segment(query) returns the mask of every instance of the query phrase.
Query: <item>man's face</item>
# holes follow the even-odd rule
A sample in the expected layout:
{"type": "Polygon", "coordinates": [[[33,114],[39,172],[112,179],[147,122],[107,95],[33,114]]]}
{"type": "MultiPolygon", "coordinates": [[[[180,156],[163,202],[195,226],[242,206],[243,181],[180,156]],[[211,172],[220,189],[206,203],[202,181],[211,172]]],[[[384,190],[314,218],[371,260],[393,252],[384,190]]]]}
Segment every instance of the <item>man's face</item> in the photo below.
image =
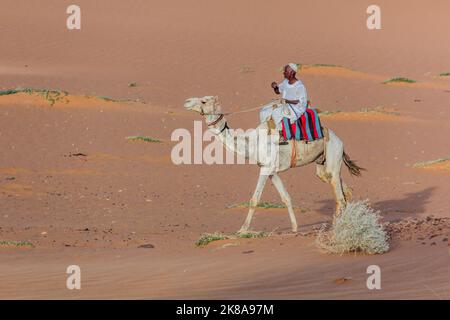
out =
{"type": "Polygon", "coordinates": [[[290,77],[294,72],[287,64],[284,68],[284,70],[283,74],[286,79],[290,78],[290,77]]]}

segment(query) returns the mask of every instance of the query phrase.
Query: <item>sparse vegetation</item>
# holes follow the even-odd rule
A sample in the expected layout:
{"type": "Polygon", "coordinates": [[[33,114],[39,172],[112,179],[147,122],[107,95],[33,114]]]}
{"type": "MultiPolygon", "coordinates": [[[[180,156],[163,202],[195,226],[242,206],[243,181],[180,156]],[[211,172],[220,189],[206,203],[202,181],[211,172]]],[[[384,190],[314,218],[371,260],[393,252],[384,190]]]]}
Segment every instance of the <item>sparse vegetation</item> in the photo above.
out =
{"type": "Polygon", "coordinates": [[[139,101],[139,99],[116,99],[104,96],[91,96],[87,95],[86,97],[90,98],[94,98],[103,100],[107,102],[125,103],[131,102],[135,102],[144,103],[143,101],[139,101]]]}
{"type": "Polygon", "coordinates": [[[343,112],[340,110],[335,110],[331,111],[323,111],[319,112],[319,116],[328,116],[337,114],[343,112]]]}
{"type": "Polygon", "coordinates": [[[330,116],[338,114],[362,113],[366,114],[367,113],[387,114],[392,115],[400,115],[400,113],[392,109],[389,109],[382,106],[378,106],[376,107],[364,107],[359,110],[360,111],[352,112],[345,112],[340,110],[326,111],[321,111],[319,112],[319,116],[330,116]]]}
{"type": "Polygon", "coordinates": [[[380,113],[394,115],[400,115],[400,113],[392,109],[389,109],[382,106],[378,106],[373,108],[368,107],[364,107],[359,110],[360,113],[380,113]]]}
{"type": "MultiPolygon", "coordinates": [[[[268,209],[280,209],[287,208],[285,204],[280,203],[262,202],[258,204],[257,208],[268,209]]],[[[248,208],[249,206],[249,202],[242,202],[240,203],[232,204],[227,206],[226,208],[228,209],[241,208],[248,208]]],[[[301,208],[301,212],[303,213],[308,211],[308,209],[306,208],[301,208]]]]}
{"type": "MultiPolygon", "coordinates": [[[[268,209],[283,209],[287,208],[285,204],[283,203],[282,203],[261,202],[260,202],[257,207],[257,208],[268,209]]],[[[247,200],[246,202],[243,202],[231,204],[226,208],[228,209],[243,208],[247,208],[251,205],[250,204],[247,200]]],[[[308,211],[308,208],[302,208],[293,206],[295,207],[293,208],[300,208],[300,211],[303,213],[308,211]]]]}
{"type": "Polygon", "coordinates": [[[336,217],[330,230],[321,229],[319,233],[316,242],[319,247],[330,253],[342,254],[352,252],[360,252],[370,254],[377,254],[387,252],[389,249],[388,236],[381,223],[379,212],[369,207],[368,200],[365,201],[351,202],[347,204],[346,208],[342,211],[340,215],[336,217]]]}
{"type": "Polygon", "coordinates": [[[7,89],[9,90],[4,90],[0,91],[0,96],[9,95],[19,93],[19,91],[15,89],[7,89]]]}
{"type": "Polygon", "coordinates": [[[133,83],[129,83],[128,86],[129,87],[136,87],[139,85],[135,82],[131,82],[133,83]]]}
{"type": "MultiPolygon", "coordinates": [[[[46,100],[53,106],[57,102],[69,103],[69,99],[65,99],[69,96],[69,93],[65,91],[46,89],[24,88],[18,88],[16,89],[12,89],[4,90],[0,91],[0,96],[12,95],[21,93],[32,94],[37,94],[46,100]]],[[[133,101],[128,99],[119,100],[104,96],[85,95],[86,98],[91,98],[100,99],[109,102],[128,102],[133,101]]]]}
{"type": "Polygon", "coordinates": [[[249,73],[253,72],[253,69],[249,66],[242,66],[240,69],[240,73],[249,73]]]}
{"type": "Polygon", "coordinates": [[[441,73],[440,75],[441,77],[445,77],[450,76],[450,72],[444,72],[446,73],[441,73]]]}
{"type": "Polygon", "coordinates": [[[128,140],[133,141],[142,141],[154,143],[158,143],[161,142],[160,140],[145,136],[130,136],[125,138],[128,140]]]}
{"type": "Polygon", "coordinates": [[[419,162],[413,165],[414,168],[422,168],[431,166],[437,164],[446,162],[450,162],[450,157],[446,158],[440,158],[435,160],[419,162]]]}
{"type": "Polygon", "coordinates": [[[311,66],[316,67],[341,67],[341,66],[333,64],[314,64],[311,66]]]}
{"type": "Polygon", "coordinates": [[[418,81],[404,77],[394,77],[396,78],[392,78],[383,82],[383,84],[394,83],[414,83],[418,81]]]}
{"type": "Polygon", "coordinates": [[[0,241],[0,247],[34,247],[34,246],[31,242],[27,241],[0,241]]]}
{"type": "Polygon", "coordinates": [[[95,98],[101,99],[108,102],[118,102],[120,101],[109,97],[103,96],[99,96],[95,98]]]}
{"type": "Polygon", "coordinates": [[[259,238],[268,237],[269,235],[269,233],[265,232],[249,232],[251,231],[244,233],[237,233],[234,235],[238,238],[259,238]]]}
{"type": "Polygon", "coordinates": [[[237,233],[230,235],[226,235],[221,233],[215,232],[217,233],[206,233],[201,236],[196,242],[196,246],[205,246],[210,243],[214,241],[232,239],[247,238],[245,239],[254,238],[260,238],[267,237],[271,234],[264,232],[254,232],[248,231],[250,232],[242,233],[237,233]]]}
{"type": "Polygon", "coordinates": [[[209,234],[211,233],[205,233],[195,242],[196,246],[205,246],[211,242],[219,240],[224,240],[229,238],[227,236],[220,233],[215,233],[209,234]]]}
{"type": "Polygon", "coordinates": [[[19,88],[17,89],[12,89],[1,91],[0,92],[0,96],[5,95],[9,95],[21,93],[33,94],[37,94],[44,98],[46,100],[53,106],[56,102],[60,102],[64,101],[65,102],[67,103],[67,99],[66,101],[63,99],[68,96],[68,92],[64,91],[45,89],[23,88],[19,88]]]}
{"type": "MultiPolygon", "coordinates": [[[[277,203],[264,202],[260,202],[257,207],[260,208],[268,209],[271,208],[286,208],[286,205],[277,203]]],[[[233,204],[226,207],[228,208],[242,208],[249,207],[249,202],[242,202],[241,203],[233,204]]]]}

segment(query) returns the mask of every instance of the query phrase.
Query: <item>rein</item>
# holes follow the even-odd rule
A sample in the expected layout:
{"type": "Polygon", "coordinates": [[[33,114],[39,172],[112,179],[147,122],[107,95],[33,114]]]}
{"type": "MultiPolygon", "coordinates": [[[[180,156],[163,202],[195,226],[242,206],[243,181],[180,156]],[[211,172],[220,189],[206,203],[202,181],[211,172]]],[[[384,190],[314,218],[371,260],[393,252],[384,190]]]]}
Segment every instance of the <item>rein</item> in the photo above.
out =
{"type": "MultiPolygon", "coordinates": [[[[217,115],[218,117],[217,119],[210,123],[206,123],[208,127],[213,126],[220,122],[226,114],[227,115],[232,115],[241,113],[245,113],[253,111],[258,110],[262,107],[261,106],[257,106],[259,107],[256,107],[244,110],[232,112],[224,113],[204,113],[203,110],[200,114],[203,116],[208,115],[217,115]]],[[[220,130],[219,134],[223,132],[225,129],[229,129],[227,122],[226,121],[224,127],[220,130]]]]}
{"type": "Polygon", "coordinates": [[[241,113],[245,113],[253,111],[258,110],[262,107],[260,106],[253,108],[239,111],[223,113],[199,113],[203,116],[204,115],[219,115],[217,116],[232,115],[241,113]]]}
{"type": "MultiPolygon", "coordinates": [[[[232,112],[222,113],[199,113],[203,116],[204,115],[232,115],[236,114],[245,113],[261,109],[262,106],[258,106],[256,107],[244,110],[232,112]]],[[[283,99],[276,99],[272,101],[274,104],[283,103],[286,101],[283,99]]]]}

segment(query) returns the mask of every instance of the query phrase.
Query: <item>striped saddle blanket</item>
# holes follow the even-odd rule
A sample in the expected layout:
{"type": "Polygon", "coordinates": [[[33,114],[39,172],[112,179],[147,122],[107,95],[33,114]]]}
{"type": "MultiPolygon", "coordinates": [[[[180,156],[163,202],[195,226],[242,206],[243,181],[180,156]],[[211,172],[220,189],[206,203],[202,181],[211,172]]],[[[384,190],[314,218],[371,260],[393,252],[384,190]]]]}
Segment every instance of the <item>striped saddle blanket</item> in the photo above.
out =
{"type": "Polygon", "coordinates": [[[316,109],[307,108],[305,112],[298,120],[293,123],[292,124],[288,118],[283,118],[282,123],[282,132],[284,139],[289,140],[293,139],[298,140],[311,141],[323,138],[323,134],[321,125],[319,117],[316,109]]]}

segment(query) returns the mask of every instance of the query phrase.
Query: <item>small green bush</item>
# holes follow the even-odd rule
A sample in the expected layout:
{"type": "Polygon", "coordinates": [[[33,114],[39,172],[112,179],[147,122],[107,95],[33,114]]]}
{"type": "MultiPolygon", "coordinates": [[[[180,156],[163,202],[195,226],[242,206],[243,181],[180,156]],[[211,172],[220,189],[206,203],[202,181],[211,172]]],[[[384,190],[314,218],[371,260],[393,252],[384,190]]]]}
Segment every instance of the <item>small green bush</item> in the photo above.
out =
{"type": "Polygon", "coordinates": [[[160,140],[145,136],[130,136],[125,138],[128,140],[133,141],[141,141],[157,143],[161,142],[160,140]]]}
{"type": "Polygon", "coordinates": [[[396,78],[392,78],[383,82],[385,84],[398,82],[407,83],[414,83],[418,81],[410,79],[409,78],[401,77],[394,77],[396,78]]]}

